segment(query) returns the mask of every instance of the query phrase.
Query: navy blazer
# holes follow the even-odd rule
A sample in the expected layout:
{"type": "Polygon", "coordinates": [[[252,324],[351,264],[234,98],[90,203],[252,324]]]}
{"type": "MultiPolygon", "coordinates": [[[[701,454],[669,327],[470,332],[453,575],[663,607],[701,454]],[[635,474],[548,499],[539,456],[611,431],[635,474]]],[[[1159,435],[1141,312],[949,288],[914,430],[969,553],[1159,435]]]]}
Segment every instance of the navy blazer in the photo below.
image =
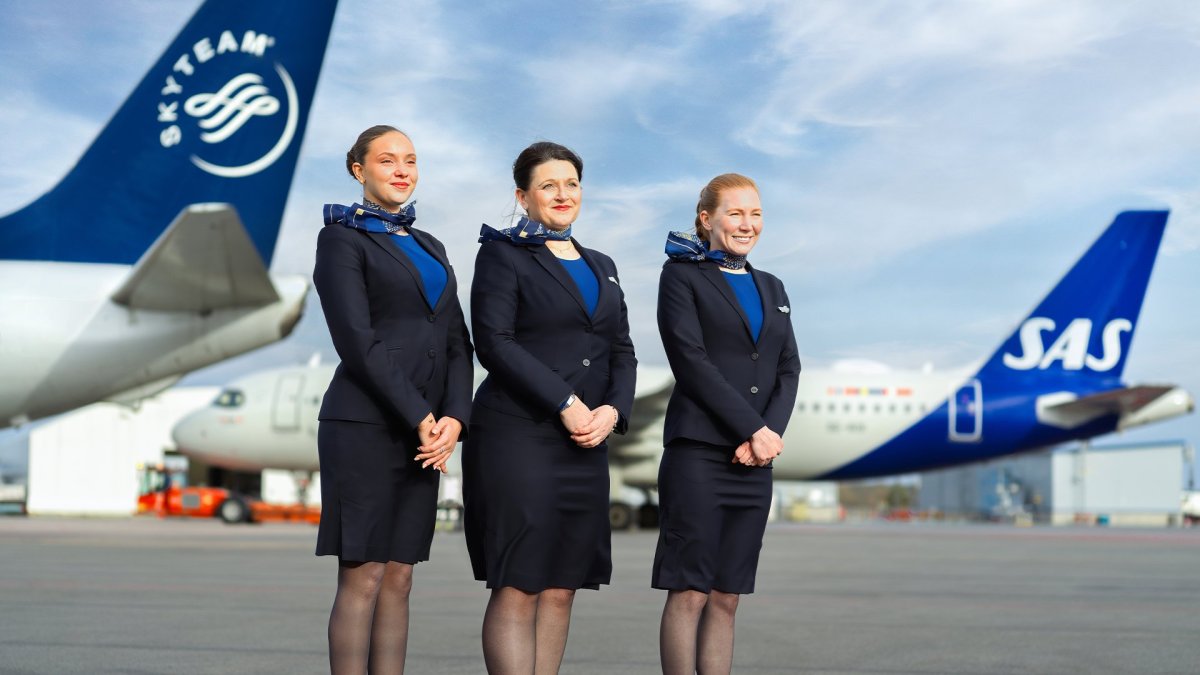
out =
{"type": "Polygon", "coordinates": [[[629,332],[626,305],[614,262],[606,255],[572,242],[598,278],[599,290],[595,312],[589,317],[583,298],[566,268],[545,245],[523,246],[501,241],[485,241],[478,250],[471,294],[472,325],[479,361],[490,373],[476,393],[476,404],[506,414],[538,422],[558,421],[559,406],[573,391],[590,408],[611,404],[619,413],[618,432],[624,433],[633,403],[637,364],[629,332]]]}
{"type": "Polygon", "coordinates": [[[458,298],[456,279],[442,243],[429,234],[411,227],[409,231],[416,241],[447,269],[447,283],[435,308],[429,306],[418,270],[387,234],[367,232],[333,224],[325,226],[318,236],[314,281],[335,348],[341,360],[324,397],[318,419],[400,424],[414,430],[427,415],[454,417],[463,423],[464,431],[469,423],[473,374],[472,347],[458,298]]]}
{"type": "Polygon", "coordinates": [[[658,308],[659,330],[676,383],[669,401],[664,424],[664,444],[680,437],[734,448],[765,426],[782,436],[790,418],[796,398],[800,365],[791,319],[790,303],[780,279],[749,266],[763,303],[763,321],[757,342],[751,336],[749,321],[719,266],[711,261],[695,262],[670,260],[665,264],[660,277],[658,308]]]}

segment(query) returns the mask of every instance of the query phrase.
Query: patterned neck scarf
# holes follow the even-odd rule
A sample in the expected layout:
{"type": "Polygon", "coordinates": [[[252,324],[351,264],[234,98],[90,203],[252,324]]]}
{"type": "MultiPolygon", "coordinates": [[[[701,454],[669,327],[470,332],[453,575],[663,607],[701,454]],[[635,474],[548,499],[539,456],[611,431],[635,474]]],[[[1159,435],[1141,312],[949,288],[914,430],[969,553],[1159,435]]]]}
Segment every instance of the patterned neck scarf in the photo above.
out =
{"type": "Polygon", "coordinates": [[[479,242],[492,241],[507,241],[517,245],[534,246],[543,245],[549,240],[565,241],[570,239],[572,230],[571,225],[561,231],[554,230],[526,217],[522,217],[515,226],[499,230],[483,224],[480,231],[479,242]]]}
{"type": "Polygon", "coordinates": [[[349,206],[337,204],[325,204],[323,208],[324,220],[326,225],[334,224],[375,233],[393,233],[407,230],[415,220],[415,202],[409,204],[396,214],[390,213],[368,202],[368,205],[356,204],[349,206]]]}
{"type": "Polygon", "coordinates": [[[712,261],[724,268],[732,270],[739,270],[744,268],[746,264],[746,257],[731,254],[721,250],[710,250],[708,242],[701,239],[694,233],[679,231],[672,231],[668,235],[665,246],[665,252],[669,258],[679,260],[686,260],[698,262],[706,260],[712,261]]]}

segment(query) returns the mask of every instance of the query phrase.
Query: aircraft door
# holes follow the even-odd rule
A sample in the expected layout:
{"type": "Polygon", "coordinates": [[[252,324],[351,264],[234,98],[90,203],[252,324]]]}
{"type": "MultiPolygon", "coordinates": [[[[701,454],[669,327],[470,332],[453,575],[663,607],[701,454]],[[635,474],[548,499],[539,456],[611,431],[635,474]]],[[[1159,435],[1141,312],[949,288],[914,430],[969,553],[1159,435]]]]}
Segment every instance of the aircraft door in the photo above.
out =
{"type": "Polygon", "coordinates": [[[300,427],[301,411],[301,393],[303,386],[304,376],[299,374],[290,374],[280,377],[277,382],[272,409],[272,426],[275,431],[298,431],[300,427]]]}
{"type": "Polygon", "coordinates": [[[977,442],[981,439],[982,431],[982,418],[983,410],[981,384],[977,379],[972,379],[954,391],[949,400],[948,416],[949,420],[949,439],[954,442],[977,442]]]}

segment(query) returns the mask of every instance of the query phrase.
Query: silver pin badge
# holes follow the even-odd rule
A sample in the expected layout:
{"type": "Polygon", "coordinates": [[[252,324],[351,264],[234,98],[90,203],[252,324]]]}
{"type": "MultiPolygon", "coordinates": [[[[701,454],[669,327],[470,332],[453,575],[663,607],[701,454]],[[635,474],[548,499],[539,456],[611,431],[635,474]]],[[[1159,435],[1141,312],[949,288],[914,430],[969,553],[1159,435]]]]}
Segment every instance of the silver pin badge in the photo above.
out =
{"type": "Polygon", "coordinates": [[[790,312],[790,307],[788,306],[779,306],[778,309],[781,312],[785,314],[789,314],[790,312]]]}

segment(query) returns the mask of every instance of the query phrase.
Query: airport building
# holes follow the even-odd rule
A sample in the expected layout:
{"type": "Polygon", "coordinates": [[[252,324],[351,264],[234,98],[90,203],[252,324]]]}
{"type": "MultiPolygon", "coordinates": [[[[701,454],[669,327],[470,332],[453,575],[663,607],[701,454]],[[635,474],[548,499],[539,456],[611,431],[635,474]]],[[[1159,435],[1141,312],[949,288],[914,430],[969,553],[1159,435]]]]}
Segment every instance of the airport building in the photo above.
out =
{"type": "Polygon", "coordinates": [[[1059,450],[998,459],[983,463],[920,474],[919,510],[948,518],[1063,524],[1093,524],[1122,526],[1166,526],[1180,524],[1185,471],[1190,471],[1193,451],[1184,441],[1166,441],[1157,443],[1092,447],[1080,445],[1059,450]]]}
{"type": "MultiPolygon", "coordinates": [[[[220,390],[215,387],[184,387],[171,389],[143,401],[135,408],[109,403],[97,403],[54,418],[33,428],[28,435],[28,464],[25,511],[32,515],[83,516],[128,516],[136,513],[138,497],[154,486],[147,484],[147,473],[156,467],[188,468],[186,481],[192,484],[212,483],[208,478],[211,469],[176,454],[170,430],[183,416],[210,403],[220,390]]],[[[252,476],[241,476],[242,482],[250,482],[265,503],[286,504],[296,502],[297,484],[291,472],[269,470],[252,476]]],[[[319,476],[315,476],[307,492],[307,504],[319,504],[319,476]]]]}

